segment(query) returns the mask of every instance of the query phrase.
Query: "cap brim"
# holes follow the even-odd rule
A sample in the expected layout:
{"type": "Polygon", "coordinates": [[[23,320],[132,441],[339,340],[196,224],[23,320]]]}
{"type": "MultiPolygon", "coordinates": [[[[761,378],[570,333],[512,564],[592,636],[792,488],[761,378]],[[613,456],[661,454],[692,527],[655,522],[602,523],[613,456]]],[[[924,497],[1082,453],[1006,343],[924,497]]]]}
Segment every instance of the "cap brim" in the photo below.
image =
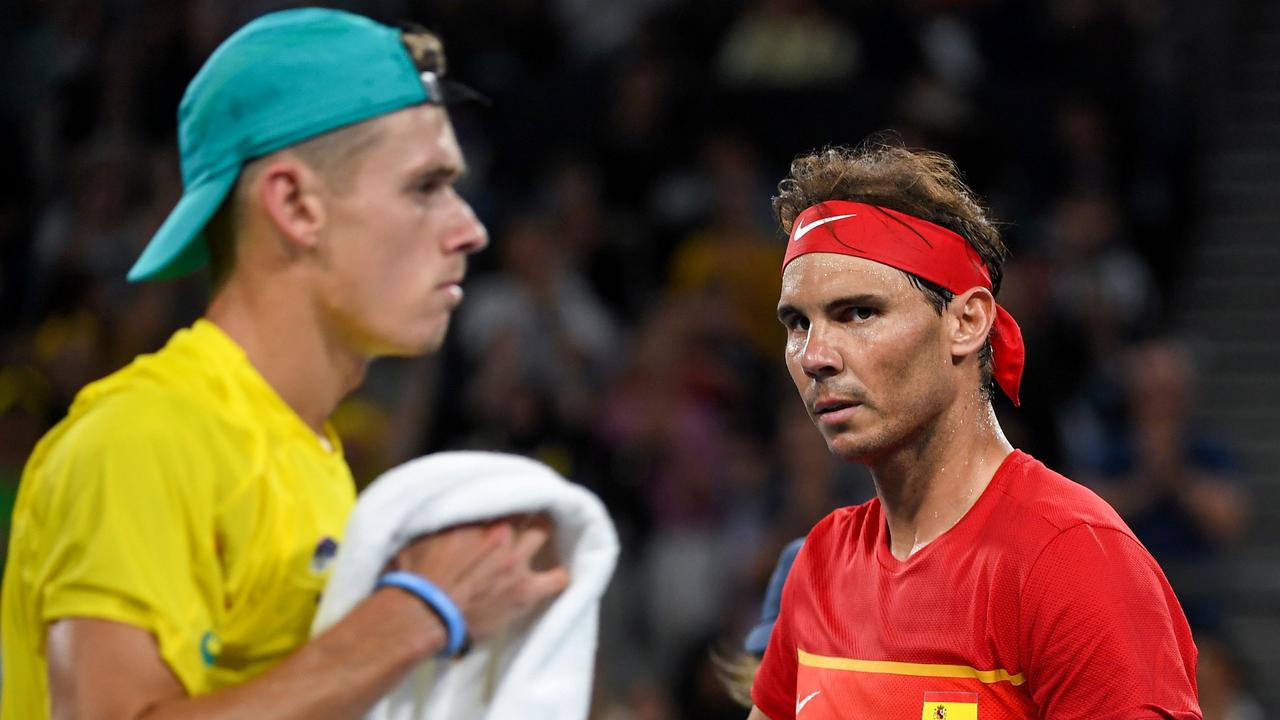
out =
{"type": "Polygon", "coordinates": [[[185,190],[182,197],[153,237],[128,273],[127,278],[130,282],[167,279],[188,274],[208,262],[208,250],[202,238],[204,227],[220,206],[235,183],[239,171],[238,167],[228,172],[206,179],[185,190]]]}

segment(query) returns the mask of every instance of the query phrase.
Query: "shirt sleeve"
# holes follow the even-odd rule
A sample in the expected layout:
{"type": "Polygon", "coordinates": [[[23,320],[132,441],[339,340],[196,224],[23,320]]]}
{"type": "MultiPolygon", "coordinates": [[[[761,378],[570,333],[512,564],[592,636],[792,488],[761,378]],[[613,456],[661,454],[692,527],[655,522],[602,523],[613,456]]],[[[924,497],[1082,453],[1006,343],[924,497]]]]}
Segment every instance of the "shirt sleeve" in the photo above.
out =
{"type": "Polygon", "coordinates": [[[1196,650],[1180,605],[1158,565],[1136,539],[1118,529],[1079,525],[1061,533],[1045,547],[1030,573],[1022,594],[1021,614],[1023,665],[1027,668],[1028,686],[1042,718],[1095,720],[1149,718],[1201,719],[1196,695],[1196,650]]]}
{"type": "Polygon", "coordinates": [[[147,630],[155,637],[162,657],[192,696],[207,691],[206,644],[217,637],[212,632],[220,590],[216,587],[217,567],[212,486],[208,479],[210,463],[201,458],[209,443],[190,423],[172,422],[172,416],[150,406],[136,413],[124,408],[104,408],[96,415],[83,419],[43,463],[37,480],[46,490],[43,520],[58,531],[45,533],[45,550],[36,561],[39,616],[45,624],[71,616],[111,620],[147,630]]]}

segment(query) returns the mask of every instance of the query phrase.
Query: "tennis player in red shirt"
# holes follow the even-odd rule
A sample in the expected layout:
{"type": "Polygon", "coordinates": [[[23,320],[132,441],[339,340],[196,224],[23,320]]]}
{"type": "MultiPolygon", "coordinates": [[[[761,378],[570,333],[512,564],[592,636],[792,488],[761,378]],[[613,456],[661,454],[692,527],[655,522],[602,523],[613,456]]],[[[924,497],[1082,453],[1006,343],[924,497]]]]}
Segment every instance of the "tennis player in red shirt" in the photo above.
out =
{"type": "Polygon", "coordinates": [[[778,617],[752,690],[752,720],[902,719],[941,720],[1201,718],[1195,687],[1196,648],[1181,608],[1160,568],[1114,511],[1096,495],[1010,446],[990,406],[994,384],[1016,403],[1024,355],[1018,324],[995,300],[1008,250],[947,157],[870,144],[858,150],[831,149],[796,159],[773,205],[789,238],[778,315],[787,330],[786,365],[809,412],[834,454],[870,468],[878,496],[863,505],[835,510],[810,532],[787,580],[778,617]]]}

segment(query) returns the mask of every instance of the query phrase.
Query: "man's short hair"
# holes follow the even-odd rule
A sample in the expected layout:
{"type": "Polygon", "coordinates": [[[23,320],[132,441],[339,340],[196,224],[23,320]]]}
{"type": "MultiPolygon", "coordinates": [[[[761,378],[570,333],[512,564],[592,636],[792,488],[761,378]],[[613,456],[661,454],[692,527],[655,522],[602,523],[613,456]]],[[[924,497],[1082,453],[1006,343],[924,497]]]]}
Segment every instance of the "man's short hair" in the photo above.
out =
{"type": "MultiPolygon", "coordinates": [[[[381,139],[377,124],[367,120],[313,137],[279,151],[290,153],[298,157],[321,176],[331,190],[340,194],[349,190],[354,161],[381,139]]],[[[239,215],[242,203],[241,190],[249,185],[263,158],[246,162],[235,184],[204,230],[210,261],[211,292],[216,293],[226,282],[236,264],[236,238],[240,222],[239,215]]],[[[432,72],[441,77],[445,74],[446,64],[443,43],[437,35],[415,24],[404,24],[400,39],[419,72],[432,72]]]]}

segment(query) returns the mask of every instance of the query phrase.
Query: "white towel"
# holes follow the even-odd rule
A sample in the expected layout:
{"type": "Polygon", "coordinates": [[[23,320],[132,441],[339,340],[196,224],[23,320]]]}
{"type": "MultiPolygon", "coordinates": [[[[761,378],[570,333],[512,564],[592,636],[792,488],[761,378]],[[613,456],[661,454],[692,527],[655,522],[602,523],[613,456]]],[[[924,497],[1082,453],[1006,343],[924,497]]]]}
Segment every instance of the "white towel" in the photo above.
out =
{"type": "Polygon", "coordinates": [[[386,562],[415,537],[459,524],[530,512],[546,512],[554,522],[553,543],[557,555],[570,573],[570,586],[544,609],[510,628],[501,640],[477,643],[461,661],[424,661],[366,715],[366,720],[539,720],[573,720],[587,717],[592,687],[600,599],[613,572],[618,551],[617,534],[601,502],[590,492],[567,481],[543,464],[524,457],[486,452],[447,452],[411,461],[384,473],[360,495],[311,628],[313,637],[332,626],[371,592],[386,562]]]}

